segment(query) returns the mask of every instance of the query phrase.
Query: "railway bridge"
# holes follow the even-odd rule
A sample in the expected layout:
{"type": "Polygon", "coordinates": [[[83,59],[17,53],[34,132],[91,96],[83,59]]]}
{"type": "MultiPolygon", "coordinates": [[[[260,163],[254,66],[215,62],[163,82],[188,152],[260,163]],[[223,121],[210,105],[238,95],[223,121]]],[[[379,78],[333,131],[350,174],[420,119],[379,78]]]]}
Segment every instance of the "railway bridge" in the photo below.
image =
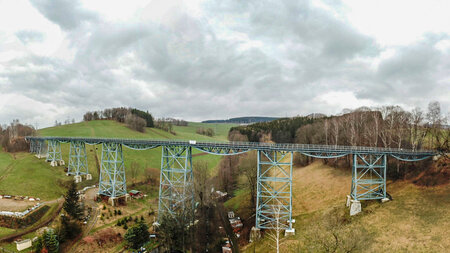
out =
{"type": "Polygon", "coordinates": [[[135,150],[146,150],[161,147],[162,151],[160,178],[158,215],[159,219],[166,214],[172,215],[193,213],[195,208],[194,203],[194,181],[192,161],[192,150],[195,149],[209,154],[226,156],[242,154],[253,150],[257,152],[257,192],[256,215],[256,229],[273,229],[277,224],[285,229],[286,233],[294,233],[292,213],[292,168],[294,151],[307,156],[326,159],[343,157],[349,155],[353,157],[351,186],[347,201],[351,214],[359,213],[361,209],[360,200],[387,200],[386,187],[387,156],[403,161],[418,161],[436,155],[436,152],[428,150],[412,150],[371,147],[317,145],[295,144],[280,144],[241,142],[203,142],[191,140],[178,140],[126,139],[74,137],[42,137],[30,136],[25,139],[30,142],[30,152],[35,153],[38,158],[45,158],[52,166],[65,165],[61,155],[61,143],[69,143],[70,147],[67,175],[73,175],[78,183],[83,175],[90,180],[85,145],[102,145],[101,167],[99,178],[99,194],[109,197],[113,204],[115,199],[123,197],[127,195],[123,151],[123,147],[135,150]]]}

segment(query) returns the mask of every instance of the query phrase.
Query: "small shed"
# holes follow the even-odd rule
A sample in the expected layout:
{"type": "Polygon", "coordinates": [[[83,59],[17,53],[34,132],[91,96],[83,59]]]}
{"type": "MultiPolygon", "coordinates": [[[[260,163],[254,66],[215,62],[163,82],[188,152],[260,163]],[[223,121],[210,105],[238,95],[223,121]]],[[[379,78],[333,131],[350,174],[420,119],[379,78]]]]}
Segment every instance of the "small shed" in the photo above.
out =
{"type": "Polygon", "coordinates": [[[20,241],[15,241],[17,248],[18,251],[23,251],[21,250],[27,249],[31,247],[32,247],[32,243],[31,239],[28,239],[20,241]]]}
{"type": "Polygon", "coordinates": [[[130,192],[129,190],[129,195],[134,198],[141,198],[143,195],[140,191],[136,190],[131,190],[130,192]]]}

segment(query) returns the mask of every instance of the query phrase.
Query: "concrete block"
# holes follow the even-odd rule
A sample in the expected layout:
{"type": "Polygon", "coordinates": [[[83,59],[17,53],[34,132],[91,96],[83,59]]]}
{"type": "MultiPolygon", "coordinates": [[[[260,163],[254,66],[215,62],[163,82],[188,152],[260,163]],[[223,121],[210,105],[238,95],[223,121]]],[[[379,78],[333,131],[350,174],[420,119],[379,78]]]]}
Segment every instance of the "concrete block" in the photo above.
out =
{"type": "Polygon", "coordinates": [[[79,175],[75,175],[77,176],[74,176],[75,183],[79,183],[82,182],[82,177],[79,175]]]}
{"type": "Polygon", "coordinates": [[[390,199],[388,198],[385,198],[381,199],[381,202],[384,203],[388,201],[390,201],[390,199]]]}
{"type": "Polygon", "coordinates": [[[50,164],[53,168],[54,167],[58,166],[58,165],[57,161],[51,161],[50,164]]]}
{"type": "Polygon", "coordinates": [[[92,175],[90,174],[86,174],[86,180],[92,180],[92,175]]]}
{"type": "Polygon", "coordinates": [[[350,215],[352,216],[357,214],[361,212],[361,203],[359,201],[355,200],[351,200],[350,215]]]}
{"type": "Polygon", "coordinates": [[[351,201],[351,196],[349,195],[347,195],[347,198],[346,207],[350,207],[351,201]]]}
{"type": "Polygon", "coordinates": [[[258,241],[261,237],[261,233],[259,228],[253,227],[252,228],[250,233],[250,237],[249,242],[253,242],[258,241]]]}
{"type": "Polygon", "coordinates": [[[64,160],[60,160],[59,163],[60,166],[64,166],[65,164],[64,160]]]}
{"type": "Polygon", "coordinates": [[[293,228],[291,229],[286,229],[285,232],[285,236],[294,235],[295,235],[295,229],[293,228]]]}

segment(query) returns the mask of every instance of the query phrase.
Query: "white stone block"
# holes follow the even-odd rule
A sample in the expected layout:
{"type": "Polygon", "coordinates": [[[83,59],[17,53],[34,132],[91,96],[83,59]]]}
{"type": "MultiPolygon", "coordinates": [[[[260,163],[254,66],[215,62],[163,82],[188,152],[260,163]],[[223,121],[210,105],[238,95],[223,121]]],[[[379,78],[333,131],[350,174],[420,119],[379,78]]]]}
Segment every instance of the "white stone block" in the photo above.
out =
{"type": "Polygon", "coordinates": [[[92,180],[92,175],[90,174],[86,174],[86,180],[92,180]]]}
{"type": "Polygon", "coordinates": [[[77,176],[74,176],[75,183],[79,183],[82,182],[82,177],[79,175],[75,175],[77,176]]]}
{"type": "Polygon", "coordinates": [[[381,202],[384,203],[388,201],[390,201],[390,199],[388,198],[385,198],[381,199],[381,202]]]}
{"type": "Polygon", "coordinates": [[[51,161],[50,164],[52,167],[56,167],[58,165],[57,162],[58,161],[51,161]]]}
{"type": "Polygon", "coordinates": [[[361,203],[359,201],[355,200],[351,200],[350,215],[352,216],[357,214],[361,212],[361,203]]]}
{"type": "Polygon", "coordinates": [[[59,163],[60,166],[64,166],[65,165],[65,161],[64,160],[60,160],[59,163]]]}
{"type": "Polygon", "coordinates": [[[286,229],[285,232],[285,236],[294,235],[295,235],[295,229],[293,228],[291,229],[286,229]]]}
{"type": "Polygon", "coordinates": [[[351,196],[349,195],[347,195],[347,199],[346,206],[349,207],[351,202],[351,196]]]}

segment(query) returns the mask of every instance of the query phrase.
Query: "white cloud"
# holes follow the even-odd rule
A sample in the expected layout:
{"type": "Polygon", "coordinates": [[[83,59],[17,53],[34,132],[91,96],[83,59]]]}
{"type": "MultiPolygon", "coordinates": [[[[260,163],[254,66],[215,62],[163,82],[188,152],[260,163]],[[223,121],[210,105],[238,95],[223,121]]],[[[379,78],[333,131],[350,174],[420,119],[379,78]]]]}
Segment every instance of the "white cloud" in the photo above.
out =
{"type": "Polygon", "coordinates": [[[210,0],[144,1],[32,0],[0,1],[0,106],[0,122],[5,123],[17,117],[28,123],[39,122],[40,126],[50,126],[55,120],[62,121],[70,117],[80,119],[85,111],[117,106],[131,106],[151,111],[156,116],[170,116],[193,120],[251,115],[285,116],[320,112],[328,114],[337,113],[346,108],[395,104],[410,108],[417,106],[425,107],[429,101],[440,100],[444,114],[450,109],[448,76],[450,64],[448,9],[445,2],[439,1],[440,7],[416,2],[369,1],[297,0],[270,1],[266,0],[231,1],[210,0]]]}

